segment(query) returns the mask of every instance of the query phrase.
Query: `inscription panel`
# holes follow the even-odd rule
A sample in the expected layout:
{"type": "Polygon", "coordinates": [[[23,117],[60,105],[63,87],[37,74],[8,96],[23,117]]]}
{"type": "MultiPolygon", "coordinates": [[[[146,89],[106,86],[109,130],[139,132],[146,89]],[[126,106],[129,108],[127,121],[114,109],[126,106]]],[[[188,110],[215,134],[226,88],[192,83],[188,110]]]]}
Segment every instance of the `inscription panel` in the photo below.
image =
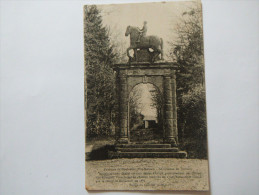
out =
{"type": "Polygon", "coordinates": [[[156,76],[171,75],[173,70],[172,70],[169,68],[162,69],[150,68],[151,69],[146,68],[144,69],[128,69],[127,71],[127,75],[130,76],[140,76],[145,75],[156,76]]]}

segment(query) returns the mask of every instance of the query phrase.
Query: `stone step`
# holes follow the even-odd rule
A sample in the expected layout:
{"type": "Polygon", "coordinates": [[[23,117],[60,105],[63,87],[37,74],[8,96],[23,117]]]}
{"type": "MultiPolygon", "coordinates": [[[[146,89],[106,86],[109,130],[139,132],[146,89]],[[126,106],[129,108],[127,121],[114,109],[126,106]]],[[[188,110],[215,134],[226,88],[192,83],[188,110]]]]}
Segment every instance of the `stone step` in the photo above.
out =
{"type": "Polygon", "coordinates": [[[171,145],[169,144],[120,144],[115,146],[118,148],[171,148],[171,145]]]}
{"type": "Polygon", "coordinates": [[[178,151],[180,152],[110,152],[109,154],[109,158],[185,158],[187,157],[187,153],[182,151],[178,151]]]}
{"type": "Polygon", "coordinates": [[[180,150],[177,148],[116,148],[117,151],[124,152],[177,152],[180,150]]]}

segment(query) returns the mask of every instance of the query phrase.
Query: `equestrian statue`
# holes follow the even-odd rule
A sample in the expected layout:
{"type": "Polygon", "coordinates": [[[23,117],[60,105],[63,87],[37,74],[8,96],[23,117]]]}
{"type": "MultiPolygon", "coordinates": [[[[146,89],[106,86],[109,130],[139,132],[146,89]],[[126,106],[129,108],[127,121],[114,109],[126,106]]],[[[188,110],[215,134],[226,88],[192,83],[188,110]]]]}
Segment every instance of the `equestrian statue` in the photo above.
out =
{"type": "Polygon", "coordinates": [[[142,29],[140,29],[137,27],[132,26],[128,26],[126,30],[125,35],[126,36],[130,35],[130,46],[131,47],[127,48],[127,55],[129,58],[129,62],[138,60],[137,59],[137,51],[138,49],[143,50],[147,50],[150,56],[150,62],[153,62],[158,59],[160,53],[161,55],[161,60],[164,60],[163,55],[163,39],[153,35],[147,36],[146,37],[147,29],[147,22],[145,21],[142,29]],[[129,53],[129,52],[132,48],[134,51],[134,58],[131,57],[129,53]],[[153,51],[152,53],[149,49],[152,49],[153,51]]]}

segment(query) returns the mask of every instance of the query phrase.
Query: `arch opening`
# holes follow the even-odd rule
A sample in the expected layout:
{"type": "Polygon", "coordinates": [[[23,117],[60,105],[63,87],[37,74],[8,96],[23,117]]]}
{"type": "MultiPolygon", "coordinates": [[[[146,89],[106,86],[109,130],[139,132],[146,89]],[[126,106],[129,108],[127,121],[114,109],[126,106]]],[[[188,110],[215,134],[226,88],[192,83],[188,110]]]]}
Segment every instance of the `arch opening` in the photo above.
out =
{"type": "Polygon", "coordinates": [[[155,142],[153,143],[161,142],[163,138],[163,111],[162,113],[163,104],[162,100],[163,100],[162,96],[158,88],[154,84],[148,83],[139,83],[133,87],[129,95],[128,123],[129,137],[131,142],[142,143],[150,143],[155,142]]]}

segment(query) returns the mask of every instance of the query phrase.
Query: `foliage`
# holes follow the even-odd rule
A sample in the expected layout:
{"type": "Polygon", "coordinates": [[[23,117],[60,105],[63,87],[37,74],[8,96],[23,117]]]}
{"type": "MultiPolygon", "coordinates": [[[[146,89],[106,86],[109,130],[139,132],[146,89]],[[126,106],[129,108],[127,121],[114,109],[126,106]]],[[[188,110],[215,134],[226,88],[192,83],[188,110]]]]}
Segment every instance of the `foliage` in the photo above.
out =
{"type": "Polygon", "coordinates": [[[206,108],[204,78],[203,43],[202,24],[201,11],[201,7],[195,7],[197,8],[192,8],[188,11],[183,13],[180,21],[175,30],[178,35],[177,42],[170,42],[172,54],[171,57],[179,64],[180,68],[179,72],[177,74],[177,95],[178,117],[178,123],[179,139],[183,147],[188,151],[191,158],[207,158],[207,145],[206,108]]]}
{"type": "Polygon", "coordinates": [[[161,131],[163,129],[163,112],[162,114],[163,100],[161,94],[159,93],[157,89],[154,88],[149,91],[151,95],[151,98],[152,102],[151,106],[156,109],[157,118],[158,122],[158,129],[161,130],[159,131],[162,135],[163,131],[161,131]]]}
{"type": "Polygon", "coordinates": [[[93,6],[85,6],[85,22],[84,33],[85,55],[86,77],[87,87],[85,102],[87,98],[87,136],[102,135],[107,135],[111,134],[111,126],[114,126],[115,118],[116,118],[115,77],[113,71],[111,67],[116,56],[113,51],[113,48],[110,42],[107,30],[102,24],[102,18],[99,11],[96,6],[92,5],[93,6]]]}
{"type": "Polygon", "coordinates": [[[207,131],[206,114],[206,110],[205,93],[203,85],[197,85],[195,88],[182,95],[182,108],[180,109],[181,113],[180,114],[185,118],[182,120],[181,127],[183,130],[181,135],[184,140],[184,146],[189,153],[189,157],[200,158],[207,158],[207,131]]]}
{"type": "Polygon", "coordinates": [[[180,66],[180,71],[177,76],[178,80],[182,82],[177,83],[178,90],[182,93],[186,93],[196,85],[204,82],[204,78],[203,45],[202,21],[201,14],[201,7],[193,8],[190,11],[182,13],[182,17],[176,27],[175,30],[178,36],[177,42],[170,42],[172,54],[171,56],[180,66]]]}
{"type": "Polygon", "coordinates": [[[130,129],[133,130],[137,129],[138,127],[142,126],[144,117],[141,113],[142,105],[140,101],[141,95],[141,88],[140,90],[139,86],[135,86],[132,90],[129,97],[129,102],[130,120],[130,129]]]}

